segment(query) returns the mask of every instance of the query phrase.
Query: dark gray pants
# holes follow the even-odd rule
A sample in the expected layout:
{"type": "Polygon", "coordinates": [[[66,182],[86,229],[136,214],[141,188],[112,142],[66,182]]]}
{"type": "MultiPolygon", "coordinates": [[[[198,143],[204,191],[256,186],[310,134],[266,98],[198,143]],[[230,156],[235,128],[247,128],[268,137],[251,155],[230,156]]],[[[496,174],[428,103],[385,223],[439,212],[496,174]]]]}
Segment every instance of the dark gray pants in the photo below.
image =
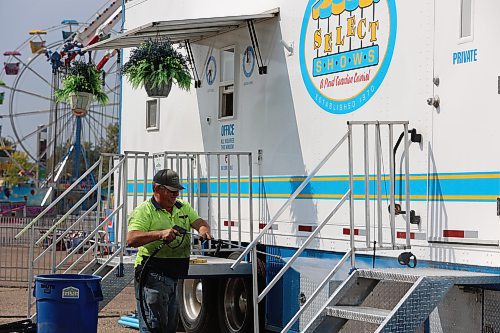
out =
{"type": "Polygon", "coordinates": [[[137,280],[135,282],[135,291],[137,307],[137,311],[139,319],[139,329],[140,333],[175,333],[177,326],[177,319],[178,307],[176,297],[177,278],[175,279],[152,272],[144,273],[143,291],[145,316],[146,315],[149,325],[154,331],[150,332],[143,320],[139,297],[139,284],[137,280]]]}

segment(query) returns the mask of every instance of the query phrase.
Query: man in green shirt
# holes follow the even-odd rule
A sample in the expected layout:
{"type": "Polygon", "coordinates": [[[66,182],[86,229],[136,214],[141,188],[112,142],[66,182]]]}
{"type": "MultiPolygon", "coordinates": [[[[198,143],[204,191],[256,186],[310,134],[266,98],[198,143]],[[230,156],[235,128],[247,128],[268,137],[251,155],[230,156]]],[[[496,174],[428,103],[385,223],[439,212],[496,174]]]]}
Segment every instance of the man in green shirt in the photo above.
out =
{"type": "Polygon", "coordinates": [[[157,172],[153,179],[153,197],[137,206],[128,219],[127,245],[139,248],[135,264],[136,272],[135,286],[140,333],[174,333],[177,325],[177,313],[178,309],[176,297],[177,280],[187,275],[189,264],[190,248],[191,242],[189,234],[181,235],[173,226],[181,227],[188,231],[192,228],[198,231],[200,237],[204,239],[212,239],[210,227],[196,212],[188,203],[178,198],[179,191],[184,189],[180,182],[178,174],[174,171],[169,169],[164,169],[157,172]],[[138,278],[145,262],[153,252],[163,242],[168,242],[155,256],[149,259],[147,269],[143,275],[143,292],[145,312],[149,326],[144,321],[141,314],[139,286],[138,278]],[[153,329],[153,332],[149,331],[148,326],[153,329]]]}

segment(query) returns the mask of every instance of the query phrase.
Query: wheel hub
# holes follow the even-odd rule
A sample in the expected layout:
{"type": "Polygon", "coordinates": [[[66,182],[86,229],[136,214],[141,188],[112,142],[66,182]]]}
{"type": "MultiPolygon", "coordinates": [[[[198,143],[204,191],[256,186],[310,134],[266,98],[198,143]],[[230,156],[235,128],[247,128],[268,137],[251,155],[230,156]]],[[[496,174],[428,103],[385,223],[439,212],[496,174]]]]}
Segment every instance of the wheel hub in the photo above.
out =
{"type": "Polygon", "coordinates": [[[203,294],[202,287],[202,281],[198,279],[185,279],[183,287],[183,296],[185,311],[190,320],[195,320],[199,315],[201,310],[203,294]]]}
{"type": "Polygon", "coordinates": [[[239,331],[244,325],[247,319],[247,309],[248,305],[247,298],[247,290],[243,279],[239,278],[232,278],[228,280],[224,293],[224,304],[226,321],[229,328],[233,331],[239,331]]]}

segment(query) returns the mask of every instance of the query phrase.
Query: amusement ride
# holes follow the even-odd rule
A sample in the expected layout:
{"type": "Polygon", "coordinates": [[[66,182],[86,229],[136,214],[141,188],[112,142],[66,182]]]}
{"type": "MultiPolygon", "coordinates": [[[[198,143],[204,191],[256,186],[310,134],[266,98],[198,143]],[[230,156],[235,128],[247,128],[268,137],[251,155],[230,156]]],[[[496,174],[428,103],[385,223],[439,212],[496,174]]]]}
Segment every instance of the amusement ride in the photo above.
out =
{"type": "MultiPolygon", "coordinates": [[[[110,147],[106,144],[106,140],[113,128],[117,129],[119,117],[120,73],[120,53],[116,50],[108,52],[101,51],[85,52],[84,47],[109,37],[115,27],[122,21],[121,2],[116,1],[107,3],[89,24],[67,19],[60,24],[46,29],[36,29],[29,32],[29,37],[21,44],[13,50],[3,51],[4,65],[0,73],[0,116],[4,128],[11,126],[12,134],[12,146],[26,154],[34,166],[29,170],[21,170],[24,176],[28,176],[37,187],[60,188],[76,179],[98,159],[100,149],[116,149],[116,145],[110,147]],[[108,103],[102,106],[93,101],[86,112],[76,112],[69,104],[56,99],[56,94],[71,67],[76,61],[95,65],[101,78],[104,90],[108,98],[108,103]]],[[[94,175],[90,175],[83,183],[92,186],[95,182],[94,175]]],[[[6,150],[7,155],[12,159],[10,152],[3,144],[2,149],[6,150]]],[[[117,151],[105,151],[113,154],[117,151]]]]}

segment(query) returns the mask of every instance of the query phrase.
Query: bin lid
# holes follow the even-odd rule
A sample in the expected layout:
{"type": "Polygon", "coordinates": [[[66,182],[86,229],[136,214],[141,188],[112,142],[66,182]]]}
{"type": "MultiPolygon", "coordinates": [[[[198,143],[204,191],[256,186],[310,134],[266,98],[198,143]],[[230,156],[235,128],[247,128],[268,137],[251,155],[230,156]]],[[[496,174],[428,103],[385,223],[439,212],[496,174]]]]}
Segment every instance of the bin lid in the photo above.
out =
{"type": "Polygon", "coordinates": [[[96,275],[80,274],[46,274],[44,275],[37,275],[35,276],[35,280],[47,281],[49,280],[54,281],[63,281],[72,280],[70,281],[79,280],[85,280],[83,281],[92,280],[99,280],[103,279],[101,277],[96,275]]]}

